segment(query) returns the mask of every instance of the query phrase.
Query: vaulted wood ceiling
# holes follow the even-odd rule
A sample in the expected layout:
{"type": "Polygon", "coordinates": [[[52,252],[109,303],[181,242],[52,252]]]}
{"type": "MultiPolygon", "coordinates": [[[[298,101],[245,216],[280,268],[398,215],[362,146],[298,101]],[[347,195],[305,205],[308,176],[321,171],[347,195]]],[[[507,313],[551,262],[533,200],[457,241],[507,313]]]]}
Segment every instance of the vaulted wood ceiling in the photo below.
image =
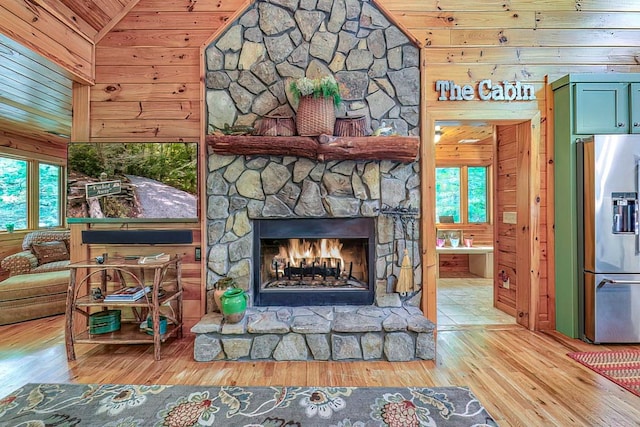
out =
{"type": "MultiPolygon", "coordinates": [[[[36,53],[0,32],[0,131],[8,136],[17,135],[36,139],[43,142],[59,143],[68,141],[71,135],[72,101],[72,91],[73,75],[51,61],[36,53]]],[[[46,0],[38,3],[31,9],[37,16],[38,7],[46,9],[61,22],[94,44],[116,24],[140,0],[46,0]]],[[[20,18],[25,6],[9,2],[0,9],[1,18],[9,20],[20,18]]]]}
{"type": "Polygon", "coordinates": [[[58,0],[62,4],[72,12],[76,21],[81,31],[95,41],[97,36],[104,33],[104,29],[113,27],[124,14],[128,10],[140,0],[58,0]]]}

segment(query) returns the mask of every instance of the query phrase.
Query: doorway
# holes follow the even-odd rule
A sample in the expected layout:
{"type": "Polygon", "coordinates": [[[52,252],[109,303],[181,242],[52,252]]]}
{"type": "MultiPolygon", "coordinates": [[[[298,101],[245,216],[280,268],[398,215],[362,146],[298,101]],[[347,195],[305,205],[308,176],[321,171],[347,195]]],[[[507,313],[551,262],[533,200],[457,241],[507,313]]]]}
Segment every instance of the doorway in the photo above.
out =
{"type": "Polygon", "coordinates": [[[498,182],[502,182],[497,172],[496,126],[487,122],[437,121],[435,127],[436,156],[435,211],[437,233],[436,250],[438,254],[437,297],[437,323],[439,330],[447,330],[470,326],[505,325],[515,325],[514,309],[506,311],[496,307],[498,293],[494,291],[494,229],[496,225],[494,210],[498,182]]]}
{"type": "MultiPolygon", "coordinates": [[[[469,311],[469,299],[479,300],[481,295],[490,295],[483,308],[494,318],[460,320],[469,324],[491,324],[516,323],[535,330],[537,313],[537,298],[539,283],[539,268],[540,252],[538,235],[540,174],[537,156],[529,153],[539,153],[540,113],[522,113],[522,117],[515,117],[518,113],[505,114],[510,118],[499,119],[500,115],[453,112],[445,110],[427,113],[427,127],[431,130],[424,148],[422,163],[425,179],[435,181],[439,153],[446,151],[435,143],[436,132],[441,131],[440,142],[445,134],[443,123],[457,121],[465,125],[481,122],[492,127],[493,144],[491,150],[494,156],[491,175],[493,196],[490,206],[492,231],[489,242],[494,246],[493,278],[489,281],[474,277],[443,277],[443,282],[437,278],[440,265],[436,265],[436,243],[438,227],[443,227],[437,219],[435,186],[428,186],[428,193],[424,199],[425,225],[424,242],[427,271],[427,317],[436,321],[440,315],[443,328],[448,322],[443,316],[446,308],[469,311]],[[455,308],[452,299],[466,300],[462,307],[455,308]],[[478,292],[474,297],[472,285],[477,285],[478,292]]],[[[473,155],[474,149],[457,149],[449,158],[449,162],[473,155]]],[[[475,139],[455,136],[459,139],[475,139]]],[[[475,150],[488,150],[484,147],[475,150]]]]}

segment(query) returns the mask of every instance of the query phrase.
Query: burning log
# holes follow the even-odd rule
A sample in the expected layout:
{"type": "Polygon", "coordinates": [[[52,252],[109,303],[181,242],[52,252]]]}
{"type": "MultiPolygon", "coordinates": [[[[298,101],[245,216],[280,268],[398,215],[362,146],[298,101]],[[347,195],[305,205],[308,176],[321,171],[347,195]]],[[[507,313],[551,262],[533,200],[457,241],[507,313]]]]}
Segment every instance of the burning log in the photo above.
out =
{"type": "Polygon", "coordinates": [[[270,288],[302,287],[317,288],[333,288],[344,287],[355,288],[366,287],[366,280],[354,276],[363,273],[362,266],[348,259],[344,260],[342,252],[343,242],[339,239],[329,238],[325,239],[289,239],[283,243],[278,243],[277,252],[273,252],[267,277],[264,286],[270,288]]]}
{"type": "MultiPolygon", "coordinates": [[[[295,277],[302,279],[306,277],[311,278],[309,279],[314,280],[316,266],[307,267],[303,266],[295,267],[291,267],[289,266],[285,268],[285,275],[291,280],[295,277]]],[[[324,268],[320,268],[320,273],[324,280],[327,276],[332,277],[338,279],[340,276],[340,272],[339,268],[334,267],[330,267],[324,268]]]]}

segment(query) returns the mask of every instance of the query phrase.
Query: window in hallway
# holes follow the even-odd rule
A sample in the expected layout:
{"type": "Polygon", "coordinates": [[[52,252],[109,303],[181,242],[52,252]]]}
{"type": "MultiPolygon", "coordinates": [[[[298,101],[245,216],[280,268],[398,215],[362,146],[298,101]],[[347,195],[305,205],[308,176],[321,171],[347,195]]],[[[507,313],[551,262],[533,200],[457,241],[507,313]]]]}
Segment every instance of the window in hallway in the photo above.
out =
{"type": "Polygon", "coordinates": [[[488,223],[488,197],[489,191],[488,166],[456,166],[454,167],[436,167],[436,218],[439,218],[439,222],[451,222],[460,224],[479,223],[488,223]]]}

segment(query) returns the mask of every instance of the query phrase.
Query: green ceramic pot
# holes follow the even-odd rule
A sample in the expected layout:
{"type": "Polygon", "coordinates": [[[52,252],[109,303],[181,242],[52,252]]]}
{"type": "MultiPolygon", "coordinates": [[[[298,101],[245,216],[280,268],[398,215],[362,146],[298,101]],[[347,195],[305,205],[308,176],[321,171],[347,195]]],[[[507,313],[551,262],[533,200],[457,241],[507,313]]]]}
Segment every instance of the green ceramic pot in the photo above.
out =
{"type": "Polygon", "coordinates": [[[229,277],[225,277],[217,281],[214,285],[213,297],[217,308],[222,313],[221,298],[226,290],[231,289],[237,287],[234,279],[229,277]]]}
{"type": "Polygon", "coordinates": [[[242,288],[232,288],[226,290],[221,297],[221,310],[227,323],[237,323],[241,321],[246,311],[248,296],[242,288]]]}

